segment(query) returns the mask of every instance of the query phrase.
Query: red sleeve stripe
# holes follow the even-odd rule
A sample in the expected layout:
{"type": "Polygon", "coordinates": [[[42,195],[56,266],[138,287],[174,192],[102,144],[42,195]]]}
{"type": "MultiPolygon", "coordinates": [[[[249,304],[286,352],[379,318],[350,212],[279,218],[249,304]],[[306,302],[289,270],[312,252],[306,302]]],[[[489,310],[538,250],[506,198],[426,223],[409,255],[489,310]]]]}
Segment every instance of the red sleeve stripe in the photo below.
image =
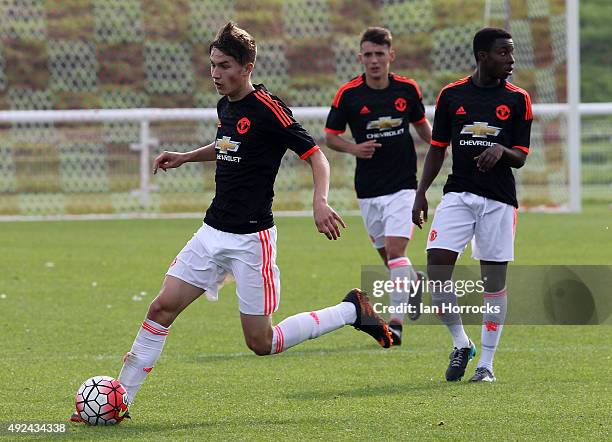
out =
{"type": "Polygon", "coordinates": [[[415,122],[412,123],[415,125],[419,125],[423,124],[427,122],[427,117],[425,116],[423,116],[423,118],[415,122]]]}
{"type": "Polygon", "coordinates": [[[284,109],[267,94],[260,90],[259,90],[254,93],[255,97],[265,104],[269,108],[270,108],[275,115],[279,120],[284,127],[291,126],[292,122],[291,118],[287,114],[284,109]]]}
{"type": "Polygon", "coordinates": [[[394,73],[391,73],[391,76],[397,81],[404,83],[410,84],[416,89],[419,99],[422,99],[422,94],[420,89],[416,81],[412,79],[398,75],[394,73]]]}
{"type": "Polygon", "coordinates": [[[325,127],[324,131],[328,133],[337,135],[341,134],[345,132],[345,130],[337,130],[325,127]]]}
{"type": "Polygon", "coordinates": [[[332,106],[337,108],[339,105],[340,100],[343,93],[348,89],[356,87],[362,84],[363,80],[362,76],[360,76],[346,83],[342,86],[338,90],[332,103],[332,106]]]}
{"type": "Polygon", "coordinates": [[[301,160],[305,160],[317,151],[320,150],[319,146],[315,145],[303,154],[300,157],[301,160]]]}
{"type": "Polygon", "coordinates": [[[526,154],[529,154],[529,148],[522,146],[520,146],[516,145],[518,146],[513,146],[513,148],[518,149],[522,151],[526,154]]]}
{"type": "Polygon", "coordinates": [[[442,88],[436,100],[436,109],[438,106],[438,102],[443,91],[449,88],[451,88],[465,83],[469,81],[469,77],[465,77],[455,82],[449,84],[442,88]]]}
{"type": "Polygon", "coordinates": [[[506,82],[505,88],[509,90],[515,92],[521,93],[524,97],[526,110],[524,120],[531,120],[533,119],[531,99],[527,91],[511,83],[506,82]]]}
{"type": "Polygon", "coordinates": [[[432,139],[431,141],[431,145],[438,147],[445,148],[445,147],[449,146],[450,142],[440,142],[432,139]]]}

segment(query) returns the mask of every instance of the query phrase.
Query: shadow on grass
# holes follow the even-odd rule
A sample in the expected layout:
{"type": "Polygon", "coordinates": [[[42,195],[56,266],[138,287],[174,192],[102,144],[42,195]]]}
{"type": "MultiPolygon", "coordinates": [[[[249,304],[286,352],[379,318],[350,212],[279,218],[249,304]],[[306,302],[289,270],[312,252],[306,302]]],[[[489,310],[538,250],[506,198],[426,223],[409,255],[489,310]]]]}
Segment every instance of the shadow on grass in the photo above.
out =
{"type": "MultiPolygon", "coordinates": [[[[434,381],[426,384],[404,383],[406,384],[393,384],[377,386],[366,386],[350,389],[336,389],[301,391],[295,392],[285,395],[286,398],[297,400],[332,400],[344,398],[357,398],[394,395],[410,393],[414,394],[438,391],[446,391],[450,396],[454,393],[455,389],[449,389],[449,383],[442,381],[434,381]]],[[[464,383],[453,385],[451,387],[465,388],[468,385],[464,383]]]]}
{"type": "Polygon", "coordinates": [[[333,416],[326,418],[321,416],[311,417],[304,416],[267,418],[261,417],[248,418],[242,415],[232,419],[221,419],[217,421],[176,423],[162,422],[129,422],[114,426],[88,426],[81,424],[70,427],[67,434],[77,436],[85,436],[93,438],[115,439],[134,436],[143,433],[165,433],[174,434],[186,432],[192,436],[197,435],[198,430],[202,430],[201,436],[219,429],[232,432],[232,428],[262,428],[262,429],[281,426],[297,426],[308,425],[313,426],[330,424],[338,419],[333,416]]]}
{"type": "MultiPolygon", "coordinates": [[[[376,346],[362,345],[364,346],[358,346],[326,348],[321,348],[291,349],[278,355],[272,355],[268,357],[282,358],[286,358],[308,356],[323,356],[333,354],[379,354],[388,351],[376,346]]],[[[246,358],[257,358],[254,353],[246,351],[244,352],[228,353],[203,354],[192,356],[181,356],[178,360],[182,362],[188,362],[203,363],[221,361],[235,358],[239,359],[246,358]]]]}

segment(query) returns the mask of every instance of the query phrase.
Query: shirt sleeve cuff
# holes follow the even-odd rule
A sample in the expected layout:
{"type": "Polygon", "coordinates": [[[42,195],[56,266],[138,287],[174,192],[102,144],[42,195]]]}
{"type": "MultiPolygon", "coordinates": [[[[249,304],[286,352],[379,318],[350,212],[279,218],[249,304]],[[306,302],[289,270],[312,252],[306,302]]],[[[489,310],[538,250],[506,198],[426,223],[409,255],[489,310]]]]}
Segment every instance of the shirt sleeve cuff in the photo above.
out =
{"type": "Polygon", "coordinates": [[[412,123],[412,124],[416,125],[420,125],[425,123],[426,121],[427,123],[427,118],[428,117],[424,116],[419,120],[412,123]]]}
{"type": "Polygon", "coordinates": [[[517,146],[513,146],[513,148],[518,149],[522,151],[526,154],[529,154],[529,148],[527,147],[521,146],[515,145],[517,146]]]}
{"type": "Polygon", "coordinates": [[[437,141],[432,139],[431,141],[431,145],[438,147],[445,148],[445,147],[449,146],[450,142],[443,142],[437,141]]]}
{"type": "Polygon", "coordinates": [[[341,134],[345,132],[345,130],[337,130],[325,127],[327,128],[324,129],[326,133],[334,134],[337,135],[341,134]]]}
{"type": "Polygon", "coordinates": [[[320,150],[319,146],[315,145],[303,154],[300,157],[301,160],[305,160],[317,151],[320,150]]]}

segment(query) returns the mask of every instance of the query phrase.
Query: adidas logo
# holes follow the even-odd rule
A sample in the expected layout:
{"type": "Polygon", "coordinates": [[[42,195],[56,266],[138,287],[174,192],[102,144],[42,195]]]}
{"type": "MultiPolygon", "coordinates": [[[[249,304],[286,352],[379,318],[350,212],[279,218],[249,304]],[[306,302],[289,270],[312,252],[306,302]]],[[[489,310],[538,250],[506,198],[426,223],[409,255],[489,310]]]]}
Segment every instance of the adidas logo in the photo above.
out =
{"type": "Polygon", "coordinates": [[[365,104],[360,111],[360,114],[366,114],[370,113],[370,110],[369,109],[365,104]]]}
{"type": "Polygon", "coordinates": [[[457,109],[456,114],[457,115],[466,115],[466,111],[465,111],[463,106],[461,106],[457,109]]]}

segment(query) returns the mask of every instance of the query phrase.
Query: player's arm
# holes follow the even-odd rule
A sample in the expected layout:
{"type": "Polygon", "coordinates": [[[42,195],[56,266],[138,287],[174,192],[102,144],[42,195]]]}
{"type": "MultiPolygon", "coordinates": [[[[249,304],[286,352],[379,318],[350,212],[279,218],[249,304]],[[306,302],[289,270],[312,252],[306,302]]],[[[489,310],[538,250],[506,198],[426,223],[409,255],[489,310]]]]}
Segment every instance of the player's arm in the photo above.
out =
{"type": "Polygon", "coordinates": [[[422,224],[427,221],[428,207],[428,203],[426,197],[426,192],[429,188],[439,173],[443,164],[446,154],[446,149],[450,143],[452,125],[448,110],[448,99],[443,89],[439,95],[436,104],[433,129],[430,135],[430,147],[426,155],[421,178],[416,193],[412,213],[412,220],[414,224],[421,228],[422,224]]]}
{"type": "Polygon", "coordinates": [[[197,162],[212,161],[216,160],[216,155],[215,142],[188,152],[171,152],[165,151],[163,152],[155,158],[153,168],[153,173],[156,174],[158,169],[167,170],[167,169],[176,168],[187,162],[197,162]]]}
{"type": "Polygon", "coordinates": [[[431,143],[432,131],[430,123],[425,114],[425,108],[421,91],[416,82],[414,82],[412,91],[410,93],[410,100],[415,104],[410,106],[409,111],[409,121],[413,126],[418,135],[424,143],[428,145],[431,143]]]}
{"type": "Polygon", "coordinates": [[[336,151],[350,154],[362,159],[370,159],[374,154],[376,148],[382,145],[372,139],[362,143],[355,143],[343,138],[340,134],[344,133],[348,122],[348,114],[344,105],[344,96],[340,95],[339,91],[330,109],[325,125],[326,143],[329,148],[336,151]]]}
{"type": "Polygon", "coordinates": [[[327,132],[326,135],[326,145],[333,150],[351,154],[359,158],[366,159],[371,159],[376,149],[382,145],[374,140],[369,140],[362,143],[354,143],[347,140],[340,136],[340,135],[327,132]]]}
{"type": "Polygon", "coordinates": [[[346,224],[342,219],[328,204],[329,181],[330,171],[329,164],[322,150],[318,149],[306,158],[312,169],[314,190],[313,201],[313,212],[315,223],[319,232],[325,234],[329,240],[335,240],[340,237],[340,229],[338,225],[339,224],[346,229],[346,224]]]}
{"type": "Polygon", "coordinates": [[[524,151],[514,148],[509,148],[497,143],[493,146],[488,148],[479,155],[474,158],[477,162],[477,167],[481,172],[485,172],[493,168],[498,162],[513,168],[521,168],[525,163],[527,155],[524,151]]]}
{"type": "Polygon", "coordinates": [[[513,118],[511,129],[511,146],[505,146],[498,144],[488,148],[475,158],[479,170],[485,172],[494,167],[498,162],[504,165],[514,168],[520,168],[525,164],[530,144],[530,135],[533,118],[531,102],[529,95],[525,92],[519,101],[516,107],[515,118],[513,118]]]}
{"type": "Polygon", "coordinates": [[[439,173],[443,164],[446,155],[446,148],[437,146],[432,144],[427,152],[420,181],[416,193],[412,213],[412,220],[420,229],[423,223],[427,221],[428,205],[426,197],[426,192],[433,182],[439,173]]]}
{"type": "Polygon", "coordinates": [[[313,212],[315,223],[319,232],[325,234],[329,240],[335,240],[341,235],[338,223],[343,227],[347,227],[342,219],[328,204],[328,198],[330,178],[330,169],[327,159],[310,134],[294,119],[290,109],[283,102],[275,102],[277,106],[277,111],[269,126],[273,133],[277,133],[280,141],[296,153],[303,160],[307,161],[312,168],[314,193],[313,198],[313,212]],[[279,114],[285,118],[278,119],[279,114]]]}
{"type": "Polygon", "coordinates": [[[431,143],[432,129],[429,121],[425,118],[422,122],[414,125],[415,130],[423,142],[428,145],[431,143]]]}

